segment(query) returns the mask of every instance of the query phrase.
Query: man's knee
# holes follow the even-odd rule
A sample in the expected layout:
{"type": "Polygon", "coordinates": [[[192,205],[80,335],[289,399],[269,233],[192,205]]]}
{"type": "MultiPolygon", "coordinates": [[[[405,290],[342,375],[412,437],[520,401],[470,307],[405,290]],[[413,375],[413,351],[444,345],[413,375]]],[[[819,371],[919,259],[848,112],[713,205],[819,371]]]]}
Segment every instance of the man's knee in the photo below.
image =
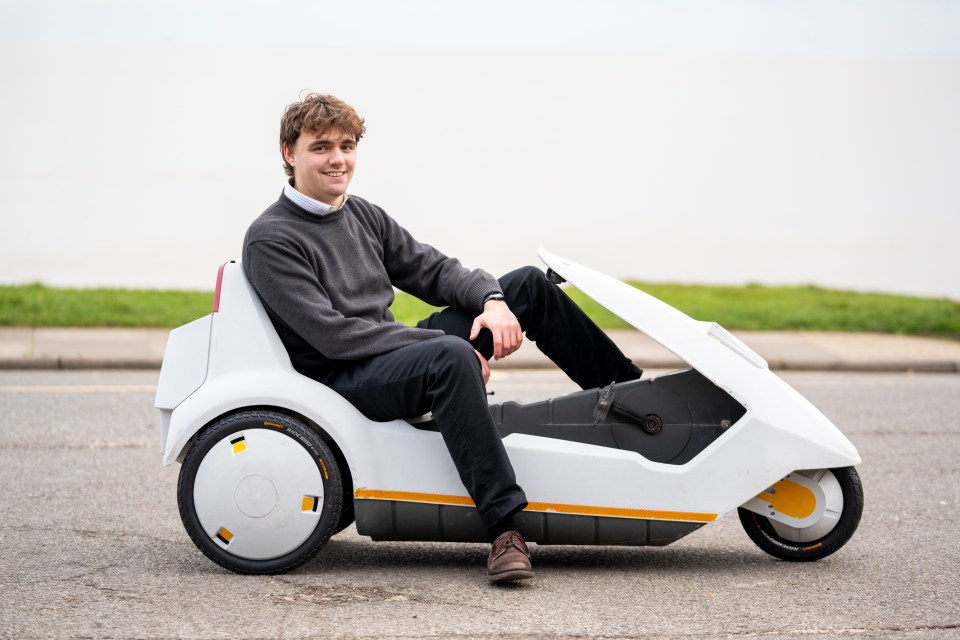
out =
{"type": "Polygon", "coordinates": [[[506,281],[511,284],[516,283],[532,284],[537,285],[547,282],[543,272],[539,269],[533,266],[525,266],[514,270],[504,275],[499,281],[506,281]]]}
{"type": "Polygon", "coordinates": [[[536,297],[537,291],[549,286],[554,286],[546,280],[544,273],[538,268],[531,266],[525,266],[510,272],[498,280],[502,288],[509,304],[515,304],[522,301],[515,299],[519,296],[528,297],[536,297]]]}
{"type": "Polygon", "coordinates": [[[479,366],[479,361],[472,345],[467,341],[459,337],[448,335],[432,339],[431,342],[436,341],[437,353],[433,361],[443,367],[471,367],[475,368],[479,366]]]}

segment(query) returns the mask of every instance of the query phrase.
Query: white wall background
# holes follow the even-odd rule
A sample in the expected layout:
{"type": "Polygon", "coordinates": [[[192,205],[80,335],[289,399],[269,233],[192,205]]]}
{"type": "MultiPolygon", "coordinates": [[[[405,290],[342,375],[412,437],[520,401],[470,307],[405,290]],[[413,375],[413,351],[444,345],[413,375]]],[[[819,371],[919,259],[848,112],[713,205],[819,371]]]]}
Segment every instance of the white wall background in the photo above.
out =
{"type": "Polygon", "coordinates": [[[284,179],[276,139],[281,110],[307,89],[333,93],[354,104],[368,122],[352,191],[382,205],[421,239],[495,274],[535,260],[538,245],[615,275],[656,281],[798,283],[960,298],[960,3],[923,1],[702,2],[536,1],[470,3],[372,0],[343,3],[284,0],[277,2],[0,0],[0,282],[211,289],[219,262],[239,256],[244,229],[280,192],[284,179]]]}

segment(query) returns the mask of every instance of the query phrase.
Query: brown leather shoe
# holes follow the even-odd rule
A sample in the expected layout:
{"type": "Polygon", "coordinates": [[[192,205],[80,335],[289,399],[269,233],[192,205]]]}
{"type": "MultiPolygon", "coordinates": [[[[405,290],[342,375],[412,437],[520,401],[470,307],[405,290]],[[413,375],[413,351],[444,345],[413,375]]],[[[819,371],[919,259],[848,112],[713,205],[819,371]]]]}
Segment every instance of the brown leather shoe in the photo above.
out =
{"type": "Polygon", "coordinates": [[[488,560],[488,576],[491,581],[512,581],[533,578],[534,576],[530,559],[530,552],[522,537],[518,531],[507,531],[499,536],[493,543],[488,560]]]}

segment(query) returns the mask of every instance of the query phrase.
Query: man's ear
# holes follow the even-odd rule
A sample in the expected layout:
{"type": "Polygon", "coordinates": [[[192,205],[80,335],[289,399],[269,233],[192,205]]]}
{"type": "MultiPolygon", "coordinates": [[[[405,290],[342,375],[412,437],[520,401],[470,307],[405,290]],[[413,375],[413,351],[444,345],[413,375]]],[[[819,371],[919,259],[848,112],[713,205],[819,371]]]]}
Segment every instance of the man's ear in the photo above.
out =
{"type": "Polygon", "coordinates": [[[284,158],[290,166],[295,166],[294,156],[289,152],[288,146],[285,142],[283,145],[283,154],[284,158]]]}

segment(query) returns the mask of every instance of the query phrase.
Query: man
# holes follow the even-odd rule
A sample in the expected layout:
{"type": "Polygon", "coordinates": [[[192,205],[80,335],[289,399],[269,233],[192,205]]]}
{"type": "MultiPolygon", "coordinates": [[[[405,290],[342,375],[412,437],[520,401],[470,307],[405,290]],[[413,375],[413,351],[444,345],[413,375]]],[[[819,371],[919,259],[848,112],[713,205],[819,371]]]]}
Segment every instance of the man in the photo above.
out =
{"type": "Polygon", "coordinates": [[[358,143],[365,131],[364,122],[351,106],[332,96],[313,94],[288,106],[281,120],[280,146],[289,180],[280,198],[250,226],[244,243],[243,266],[287,349],[296,370],[336,390],[370,419],[381,421],[416,417],[430,410],[493,544],[488,561],[488,575],[494,582],[533,578],[529,551],[513,519],[527,504],[488,408],[484,387],[489,377],[488,358],[506,358],[521,345],[523,333],[584,389],[637,378],[642,374],[559,288],[549,283],[540,271],[531,267],[515,271],[498,280],[480,269],[470,270],[426,244],[420,243],[379,207],[347,192],[356,167],[358,143]],[[394,298],[394,286],[434,305],[448,307],[411,327],[395,322],[389,307],[394,298]]]}

